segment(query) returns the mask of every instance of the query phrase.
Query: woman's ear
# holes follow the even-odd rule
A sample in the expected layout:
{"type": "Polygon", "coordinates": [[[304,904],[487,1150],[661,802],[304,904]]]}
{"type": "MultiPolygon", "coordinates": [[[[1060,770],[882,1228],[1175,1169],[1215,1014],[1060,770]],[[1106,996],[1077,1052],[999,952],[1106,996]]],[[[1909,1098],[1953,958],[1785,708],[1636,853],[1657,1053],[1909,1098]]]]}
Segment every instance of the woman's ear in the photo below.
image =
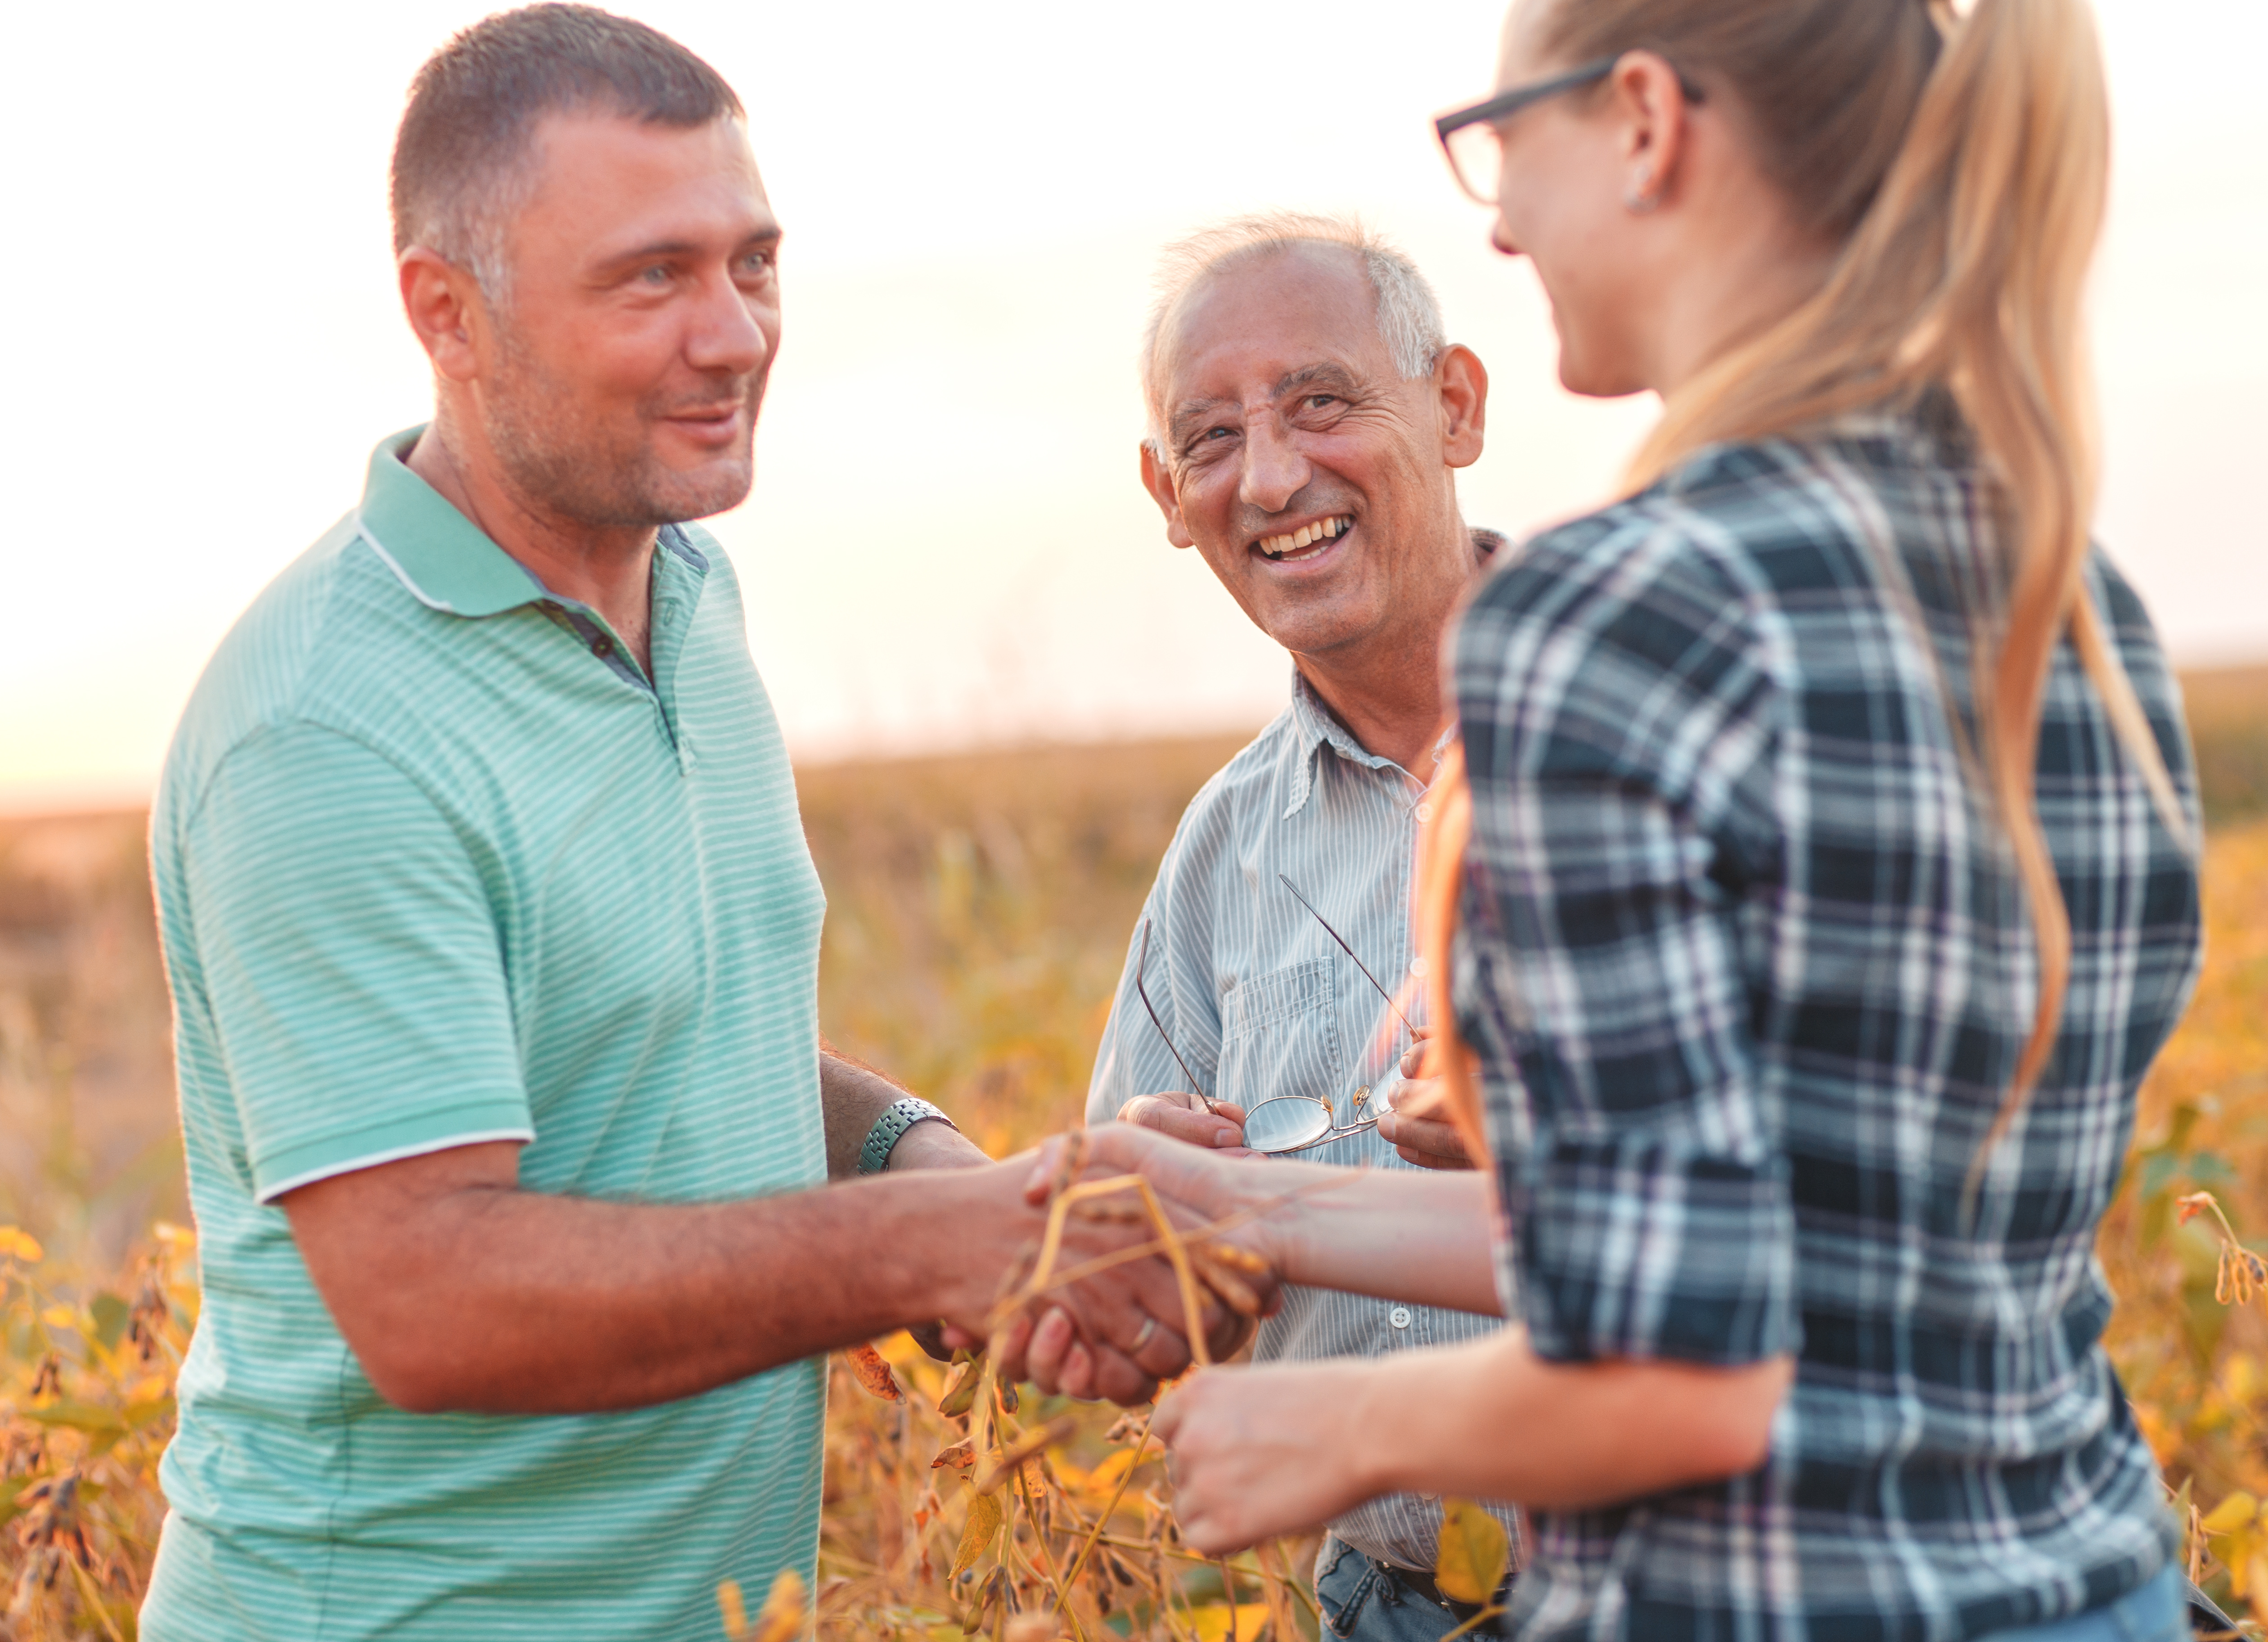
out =
{"type": "Polygon", "coordinates": [[[1646,49],[1624,53],[1610,77],[1616,115],[1621,123],[1621,158],[1625,167],[1624,205],[1634,215],[1650,214],[1675,191],[1678,166],[1683,156],[1690,103],[1675,70],[1661,56],[1646,49]]]}

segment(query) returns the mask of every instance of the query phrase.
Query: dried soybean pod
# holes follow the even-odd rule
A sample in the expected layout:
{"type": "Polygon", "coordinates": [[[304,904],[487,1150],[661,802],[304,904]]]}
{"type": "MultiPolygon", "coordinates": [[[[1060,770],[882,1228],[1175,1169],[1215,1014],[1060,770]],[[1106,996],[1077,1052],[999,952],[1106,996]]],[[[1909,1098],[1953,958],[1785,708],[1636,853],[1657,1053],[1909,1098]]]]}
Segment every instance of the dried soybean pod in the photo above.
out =
{"type": "Polygon", "coordinates": [[[982,1377],[982,1365],[974,1359],[965,1359],[959,1362],[953,1370],[939,1395],[939,1413],[944,1417],[954,1417],[968,1414],[974,1406],[982,1377]]]}
{"type": "Polygon", "coordinates": [[[903,1394],[888,1363],[871,1344],[860,1344],[847,1350],[843,1354],[859,1384],[869,1394],[882,1400],[901,1403],[904,1401],[903,1394]]]}
{"type": "Polygon", "coordinates": [[[1263,1310],[1259,1296],[1240,1276],[1215,1263],[1207,1251],[1192,1248],[1190,1257],[1198,1275],[1207,1286],[1241,1315],[1248,1319],[1257,1317],[1263,1310]]]}
{"type": "Polygon", "coordinates": [[[1270,1270],[1269,1264],[1262,1256],[1241,1246],[1224,1239],[1215,1238],[1192,1247],[1201,1248],[1210,1259],[1223,1266],[1253,1275],[1266,1275],[1270,1270]]]}

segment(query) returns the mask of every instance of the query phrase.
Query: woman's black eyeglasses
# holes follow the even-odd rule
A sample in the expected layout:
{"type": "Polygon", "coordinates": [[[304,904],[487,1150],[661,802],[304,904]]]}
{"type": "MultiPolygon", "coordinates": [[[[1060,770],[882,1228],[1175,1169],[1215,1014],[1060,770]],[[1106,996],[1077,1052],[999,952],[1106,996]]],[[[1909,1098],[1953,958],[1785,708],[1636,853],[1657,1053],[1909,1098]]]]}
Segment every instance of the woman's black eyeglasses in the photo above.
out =
{"type": "MultiPolygon", "coordinates": [[[[1605,79],[1623,58],[1620,53],[1592,61],[1557,76],[1498,93],[1479,103],[1438,117],[1433,124],[1454,175],[1462,191],[1476,202],[1493,209],[1499,205],[1502,153],[1501,122],[1520,110],[1550,97],[1605,79]]],[[[1704,101],[1703,91],[1681,71],[1679,87],[1689,103],[1704,101]]]]}

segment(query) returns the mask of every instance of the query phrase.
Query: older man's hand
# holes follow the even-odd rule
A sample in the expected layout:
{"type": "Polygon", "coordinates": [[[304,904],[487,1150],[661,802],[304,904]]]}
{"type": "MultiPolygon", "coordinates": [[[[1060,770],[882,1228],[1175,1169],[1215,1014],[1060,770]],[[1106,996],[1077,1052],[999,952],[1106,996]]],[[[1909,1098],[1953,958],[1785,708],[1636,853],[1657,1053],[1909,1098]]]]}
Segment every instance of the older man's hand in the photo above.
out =
{"type": "Polygon", "coordinates": [[[1191,1145],[1225,1150],[1243,1149],[1245,1111],[1234,1103],[1217,1101],[1208,1105],[1204,1097],[1186,1092],[1164,1092],[1130,1098],[1116,1115],[1118,1121],[1148,1128],[1191,1145]]]}
{"type": "Polygon", "coordinates": [[[1446,1091],[1441,1079],[1421,1077],[1429,1027],[1413,1027],[1416,1039],[1401,1058],[1400,1068],[1404,1081],[1395,1090],[1392,1108],[1381,1115],[1376,1130],[1381,1138],[1395,1146],[1402,1160],[1422,1167],[1440,1169],[1471,1169],[1476,1166],[1458,1130],[1446,1117],[1446,1091]]]}

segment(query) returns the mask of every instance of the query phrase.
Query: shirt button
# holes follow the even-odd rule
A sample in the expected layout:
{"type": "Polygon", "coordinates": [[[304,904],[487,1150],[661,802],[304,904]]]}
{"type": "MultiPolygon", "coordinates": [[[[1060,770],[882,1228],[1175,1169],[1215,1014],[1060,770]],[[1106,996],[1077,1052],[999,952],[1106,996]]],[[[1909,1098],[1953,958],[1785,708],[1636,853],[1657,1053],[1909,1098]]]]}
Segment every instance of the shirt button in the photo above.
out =
{"type": "Polygon", "coordinates": [[[611,638],[602,636],[592,641],[591,649],[594,655],[603,659],[612,654],[615,647],[611,638]]]}
{"type": "Polygon", "coordinates": [[[1395,1329],[1406,1329],[1410,1326],[1412,1320],[1412,1314],[1407,1307],[1396,1305],[1389,1313],[1389,1322],[1395,1329]]]}

